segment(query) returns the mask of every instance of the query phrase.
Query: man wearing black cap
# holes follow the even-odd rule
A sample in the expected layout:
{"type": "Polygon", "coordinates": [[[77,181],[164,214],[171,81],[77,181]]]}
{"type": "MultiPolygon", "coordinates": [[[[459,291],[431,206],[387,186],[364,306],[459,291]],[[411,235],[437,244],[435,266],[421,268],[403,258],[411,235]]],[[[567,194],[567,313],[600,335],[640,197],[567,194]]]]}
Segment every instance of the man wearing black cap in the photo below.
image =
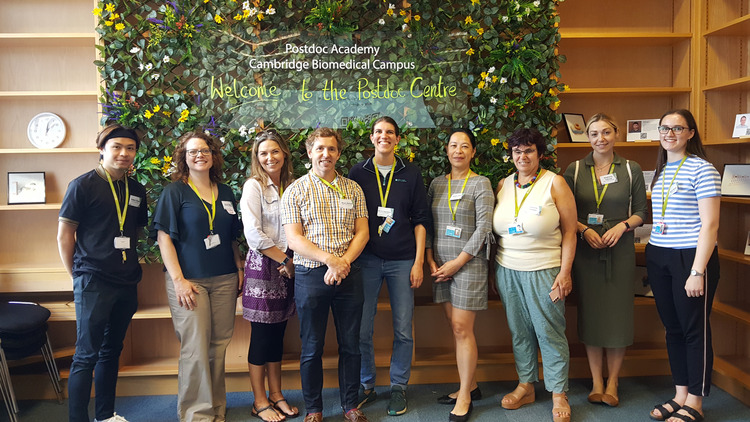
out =
{"type": "Polygon", "coordinates": [[[128,326],[137,308],[137,284],[143,276],[136,250],[139,228],[147,224],[146,189],[127,175],[140,143],[137,134],[132,130],[119,125],[109,125],[98,134],[97,143],[101,159],[99,166],[73,180],[69,185],[60,210],[57,240],[62,263],[72,278],[76,312],[77,340],[68,382],[70,422],[89,422],[88,407],[94,372],[96,392],[95,421],[128,422],[123,417],[113,413],[120,355],[128,326]]]}

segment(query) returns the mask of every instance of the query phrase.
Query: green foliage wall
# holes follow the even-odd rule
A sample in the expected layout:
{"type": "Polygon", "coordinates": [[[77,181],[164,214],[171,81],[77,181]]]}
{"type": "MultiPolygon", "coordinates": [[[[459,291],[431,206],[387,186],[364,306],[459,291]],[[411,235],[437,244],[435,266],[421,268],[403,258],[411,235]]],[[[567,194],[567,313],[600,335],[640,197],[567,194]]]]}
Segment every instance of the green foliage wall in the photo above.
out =
{"type": "MultiPolygon", "coordinates": [[[[410,2],[318,0],[255,1],[208,0],[149,2],[114,0],[100,3],[93,12],[99,19],[101,59],[96,62],[103,81],[101,100],[104,112],[101,123],[116,122],[137,128],[143,135],[143,145],[136,160],[134,176],[148,187],[152,203],[168,180],[172,151],[180,135],[191,130],[205,130],[222,140],[226,164],[225,178],[238,194],[249,171],[249,147],[257,129],[277,127],[293,149],[296,174],[305,173],[304,139],[311,129],[285,129],[295,117],[332,111],[306,108],[303,101],[296,104],[235,98],[210,98],[212,77],[265,88],[294,80],[308,80],[310,91],[321,91],[327,81],[355,83],[358,78],[383,78],[381,83],[397,86],[418,77],[424,86],[451,85],[459,87],[454,97],[424,100],[424,105],[436,127],[422,128],[410,125],[412,109],[396,100],[382,102],[378,114],[391,116],[404,123],[398,153],[420,166],[427,182],[449,168],[442,148],[451,127],[468,127],[476,133],[479,147],[472,169],[496,182],[514,170],[504,145],[507,135],[519,127],[536,127],[549,139],[543,162],[546,168],[554,167],[554,126],[560,121],[558,93],[566,88],[560,81],[559,64],[565,58],[557,54],[558,32],[557,1],[474,0],[458,1],[416,0],[410,2]],[[415,63],[413,68],[390,73],[362,70],[328,70],[323,77],[316,71],[278,70],[254,70],[247,67],[248,58],[295,58],[284,49],[287,44],[304,43],[323,45],[368,45],[380,47],[385,58],[415,63]]],[[[343,172],[368,154],[370,118],[351,122],[341,131],[347,146],[338,165],[343,172]]]]}

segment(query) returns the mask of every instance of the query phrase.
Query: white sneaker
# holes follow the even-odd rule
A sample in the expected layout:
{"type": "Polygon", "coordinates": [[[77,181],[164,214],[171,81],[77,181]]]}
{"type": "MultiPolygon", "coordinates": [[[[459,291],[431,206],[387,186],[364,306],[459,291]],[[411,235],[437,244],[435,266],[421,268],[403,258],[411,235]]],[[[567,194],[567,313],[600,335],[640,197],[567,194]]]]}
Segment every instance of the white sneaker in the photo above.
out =
{"type": "Polygon", "coordinates": [[[94,422],[129,422],[125,418],[121,416],[114,413],[115,414],[111,417],[107,419],[100,421],[94,418],[94,422]]]}

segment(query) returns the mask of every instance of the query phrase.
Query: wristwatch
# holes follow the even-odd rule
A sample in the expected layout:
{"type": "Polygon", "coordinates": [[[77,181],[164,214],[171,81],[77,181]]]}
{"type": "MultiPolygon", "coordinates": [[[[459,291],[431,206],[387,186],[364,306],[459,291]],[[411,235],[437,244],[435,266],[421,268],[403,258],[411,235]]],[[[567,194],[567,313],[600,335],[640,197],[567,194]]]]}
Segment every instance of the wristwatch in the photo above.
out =
{"type": "Polygon", "coordinates": [[[281,264],[284,265],[286,265],[288,262],[290,258],[287,255],[284,260],[283,260],[281,264]]]}
{"type": "Polygon", "coordinates": [[[694,269],[691,269],[690,271],[690,275],[693,276],[698,276],[702,277],[706,274],[705,273],[701,273],[694,269]]]}
{"type": "Polygon", "coordinates": [[[591,227],[587,227],[581,231],[580,234],[580,239],[584,240],[584,234],[587,230],[591,229],[591,227]]]}

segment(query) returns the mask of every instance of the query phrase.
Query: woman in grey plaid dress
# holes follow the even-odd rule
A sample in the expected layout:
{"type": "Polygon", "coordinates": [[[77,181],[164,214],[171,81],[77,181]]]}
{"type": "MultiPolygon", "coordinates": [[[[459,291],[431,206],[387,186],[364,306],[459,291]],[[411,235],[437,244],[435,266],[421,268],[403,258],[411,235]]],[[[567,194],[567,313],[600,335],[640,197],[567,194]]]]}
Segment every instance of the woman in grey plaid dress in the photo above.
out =
{"type": "Polygon", "coordinates": [[[456,345],[456,356],[461,386],[458,391],[438,399],[439,403],[455,405],[449,416],[451,421],[467,421],[473,409],[472,400],[481,399],[481,393],[476,383],[475,374],[478,354],[474,330],[476,311],[487,309],[487,243],[492,242],[491,219],[494,201],[491,185],[488,179],[471,171],[470,163],[476,152],[476,140],[471,132],[460,129],[451,134],[446,150],[451,166],[451,172],[432,181],[428,191],[428,198],[433,213],[434,229],[427,241],[426,259],[430,267],[433,280],[434,302],[443,304],[446,315],[451,325],[456,345]]]}

